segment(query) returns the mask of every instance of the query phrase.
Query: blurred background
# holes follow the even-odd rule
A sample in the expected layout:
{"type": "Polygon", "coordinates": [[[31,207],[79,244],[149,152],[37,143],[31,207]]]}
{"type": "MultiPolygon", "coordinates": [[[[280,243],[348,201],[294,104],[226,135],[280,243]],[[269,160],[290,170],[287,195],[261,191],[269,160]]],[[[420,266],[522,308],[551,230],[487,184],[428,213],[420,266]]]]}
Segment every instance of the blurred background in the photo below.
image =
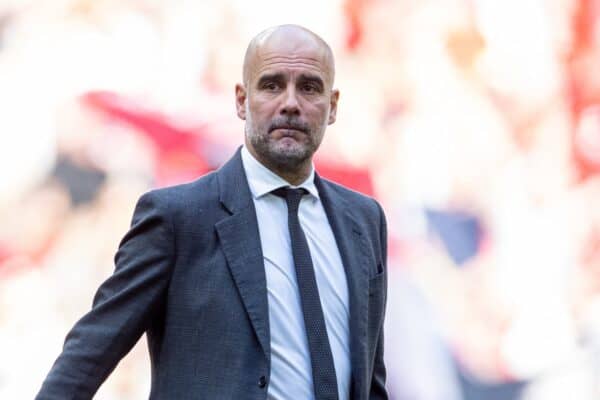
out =
{"type": "MultiPolygon", "coordinates": [[[[241,80],[242,57],[249,39],[268,26],[298,22],[319,34],[333,46],[337,65],[336,85],[341,91],[337,123],[329,128],[315,164],[320,173],[379,199],[387,212],[389,228],[389,295],[386,326],[386,353],[392,400],[600,400],[600,0],[305,0],[301,2],[223,0],[219,1],[177,0],[0,0],[0,399],[32,399],[60,350],[68,329],[90,308],[95,289],[114,269],[112,258],[129,224],[136,199],[152,188],[189,181],[223,164],[243,141],[243,124],[234,114],[234,84],[241,80]]],[[[100,389],[96,399],[140,399],[149,396],[149,362],[143,338],[100,389]]]]}

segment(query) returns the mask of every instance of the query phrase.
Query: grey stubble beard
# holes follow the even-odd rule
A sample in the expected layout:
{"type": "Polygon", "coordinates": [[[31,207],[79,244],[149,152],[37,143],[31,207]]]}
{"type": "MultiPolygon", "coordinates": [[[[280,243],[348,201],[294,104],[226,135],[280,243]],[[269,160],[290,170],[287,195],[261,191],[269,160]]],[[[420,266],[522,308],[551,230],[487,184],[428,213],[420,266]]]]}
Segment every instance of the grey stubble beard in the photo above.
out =
{"type": "Polygon", "coordinates": [[[305,163],[311,159],[316,149],[315,143],[311,140],[304,148],[296,150],[295,149],[275,148],[277,145],[274,140],[270,140],[269,132],[259,132],[254,126],[250,112],[247,107],[246,111],[245,132],[246,138],[250,143],[262,162],[267,164],[267,167],[286,172],[297,172],[305,163]]]}

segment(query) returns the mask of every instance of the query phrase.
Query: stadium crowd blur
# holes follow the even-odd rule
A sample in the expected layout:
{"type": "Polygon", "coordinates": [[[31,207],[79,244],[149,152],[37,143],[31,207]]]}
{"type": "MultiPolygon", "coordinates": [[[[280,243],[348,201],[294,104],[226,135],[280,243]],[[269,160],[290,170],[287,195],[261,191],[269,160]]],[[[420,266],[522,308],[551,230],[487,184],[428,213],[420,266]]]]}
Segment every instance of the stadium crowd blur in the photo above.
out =
{"type": "MultiPolygon", "coordinates": [[[[112,256],[129,223],[137,197],[152,188],[188,181],[220,166],[243,140],[243,124],[235,117],[233,85],[240,79],[242,56],[249,39],[262,28],[281,23],[299,23],[321,34],[333,47],[337,63],[336,85],[342,90],[337,123],[329,128],[315,165],[321,174],[379,198],[387,212],[390,239],[386,350],[389,390],[394,400],[598,400],[600,389],[600,0],[343,0],[327,2],[308,0],[292,5],[271,1],[46,0],[1,0],[0,9],[0,399],[32,398],[59,352],[66,332],[90,306],[95,289],[113,270],[112,256]]],[[[97,399],[138,399],[148,396],[149,364],[142,339],[101,388],[97,399]]]]}

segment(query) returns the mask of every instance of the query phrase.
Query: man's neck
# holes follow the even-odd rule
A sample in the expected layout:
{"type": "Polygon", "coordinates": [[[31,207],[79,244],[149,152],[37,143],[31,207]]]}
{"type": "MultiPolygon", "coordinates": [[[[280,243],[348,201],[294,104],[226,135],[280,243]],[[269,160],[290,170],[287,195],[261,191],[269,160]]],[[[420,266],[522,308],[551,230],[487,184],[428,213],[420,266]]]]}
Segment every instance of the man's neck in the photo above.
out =
{"type": "Polygon", "coordinates": [[[254,151],[250,146],[246,146],[251,155],[261,164],[268,169],[286,181],[292,186],[297,186],[304,182],[310,175],[312,170],[312,159],[309,159],[292,169],[287,166],[283,167],[270,162],[264,159],[254,152],[254,151]]]}
{"type": "Polygon", "coordinates": [[[282,171],[267,166],[270,170],[288,182],[292,186],[297,186],[304,182],[308,178],[310,174],[310,161],[308,164],[308,168],[303,168],[303,171],[301,173],[282,171]]]}

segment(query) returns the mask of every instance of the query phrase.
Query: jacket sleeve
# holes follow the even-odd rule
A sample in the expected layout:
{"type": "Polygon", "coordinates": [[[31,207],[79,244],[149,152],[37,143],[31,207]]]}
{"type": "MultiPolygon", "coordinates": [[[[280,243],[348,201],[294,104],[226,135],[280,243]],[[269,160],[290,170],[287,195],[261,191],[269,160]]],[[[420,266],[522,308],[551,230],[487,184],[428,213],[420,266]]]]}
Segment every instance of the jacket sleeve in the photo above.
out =
{"type": "MultiPolygon", "coordinates": [[[[371,381],[371,386],[369,396],[369,400],[388,400],[388,394],[385,386],[386,378],[386,368],[384,362],[384,330],[382,325],[377,341],[376,351],[374,360],[373,375],[371,381]]],[[[384,306],[383,315],[385,315],[385,308],[387,297],[387,226],[384,212],[380,205],[377,203],[380,215],[380,239],[382,254],[381,252],[384,271],[386,275],[383,294],[384,298],[384,306]]]]}
{"type": "Polygon", "coordinates": [[[122,240],[115,257],[115,271],[99,288],[94,298],[92,309],[78,321],[67,335],[62,352],[53,365],[36,398],[40,400],[61,399],[91,399],[100,386],[120,361],[130,350],[147,328],[155,315],[159,312],[169,283],[174,251],[174,237],[172,225],[160,204],[162,199],[153,191],[142,196],[137,203],[130,229],[122,240]]]}

